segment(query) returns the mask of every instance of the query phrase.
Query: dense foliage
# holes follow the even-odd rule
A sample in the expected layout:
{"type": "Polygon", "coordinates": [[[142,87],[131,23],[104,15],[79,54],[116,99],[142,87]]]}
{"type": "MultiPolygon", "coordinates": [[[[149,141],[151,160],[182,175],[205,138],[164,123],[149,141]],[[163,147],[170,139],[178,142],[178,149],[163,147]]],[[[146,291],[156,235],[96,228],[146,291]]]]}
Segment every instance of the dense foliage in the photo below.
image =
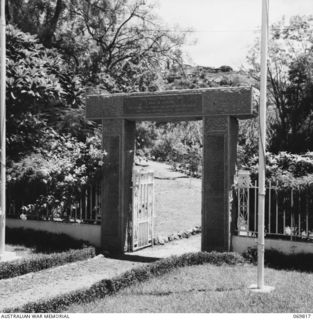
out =
{"type": "Polygon", "coordinates": [[[24,211],[29,212],[45,210],[48,206],[58,213],[69,206],[84,186],[95,178],[103,163],[105,153],[101,152],[99,134],[94,125],[84,120],[83,107],[83,92],[79,78],[72,74],[62,56],[55,50],[47,49],[33,36],[26,34],[9,25],[7,31],[7,163],[8,199],[12,201],[25,204],[24,211]]]}
{"type": "MultiPolygon", "coordinates": [[[[287,151],[293,153],[302,153],[313,149],[313,128],[312,124],[313,118],[313,76],[312,72],[313,66],[313,58],[312,54],[313,42],[313,16],[294,16],[287,22],[285,18],[272,26],[271,30],[269,46],[268,82],[269,96],[268,103],[271,105],[275,115],[271,124],[271,134],[268,148],[272,152],[287,151]]],[[[258,80],[260,68],[259,61],[259,39],[257,39],[257,43],[252,49],[248,57],[248,61],[251,67],[249,71],[251,76],[258,80]]]]}
{"type": "MultiPolygon", "coordinates": [[[[304,154],[300,155],[296,154],[292,154],[285,152],[281,152],[277,154],[267,153],[266,156],[266,176],[267,180],[272,182],[275,186],[277,184],[279,188],[286,189],[292,188],[296,189],[305,190],[313,190],[313,152],[308,152],[304,154]]],[[[248,165],[251,171],[253,180],[257,180],[258,168],[258,157],[252,157],[249,162],[248,165]]]]}

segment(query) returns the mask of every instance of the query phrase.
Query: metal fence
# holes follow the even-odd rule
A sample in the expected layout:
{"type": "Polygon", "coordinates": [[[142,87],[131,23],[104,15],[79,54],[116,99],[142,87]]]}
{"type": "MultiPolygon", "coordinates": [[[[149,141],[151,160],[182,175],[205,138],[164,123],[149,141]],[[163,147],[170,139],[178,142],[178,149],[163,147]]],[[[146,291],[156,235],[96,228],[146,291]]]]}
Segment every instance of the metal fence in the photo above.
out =
{"type": "MultiPolygon", "coordinates": [[[[131,223],[132,229],[131,238],[131,250],[134,251],[149,246],[153,244],[154,209],[154,172],[144,169],[139,170],[137,169],[133,171],[132,184],[132,214],[131,223]]],[[[44,211],[34,213],[26,216],[28,220],[42,220],[60,222],[65,222],[97,224],[101,224],[101,183],[96,184],[86,187],[82,192],[78,200],[69,204],[60,212],[55,212],[57,209],[50,209],[48,204],[44,211]]],[[[15,201],[8,201],[8,217],[21,218],[23,203],[15,201]]]]}
{"type": "MultiPolygon", "coordinates": [[[[313,241],[313,196],[312,191],[304,191],[296,189],[279,189],[277,185],[273,185],[269,183],[266,188],[265,203],[265,232],[267,236],[279,236],[286,237],[292,240],[302,239],[304,240],[313,241]]],[[[257,236],[258,215],[258,186],[256,182],[253,184],[239,184],[234,193],[234,206],[237,216],[237,221],[236,230],[238,235],[253,236],[257,236]]]]}
{"type": "MultiPolygon", "coordinates": [[[[51,209],[47,203],[46,210],[39,212],[35,212],[29,215],[27,219],[35,219],[55,221],[63,222],[61,221],[84,223],[90,223],[97,224],[101,222],[101,185],[100,183],[92,185],[87,186],[81,193],[80,197],[75,201],[67,205],[64,210],[60,212],[56,212],[56,209],[51,209]]],[[[22,208],[24,204],[18,201],[9,201],[8,206],[7,217],[20,217],[21,213],[23,212],[22,208]]]]}

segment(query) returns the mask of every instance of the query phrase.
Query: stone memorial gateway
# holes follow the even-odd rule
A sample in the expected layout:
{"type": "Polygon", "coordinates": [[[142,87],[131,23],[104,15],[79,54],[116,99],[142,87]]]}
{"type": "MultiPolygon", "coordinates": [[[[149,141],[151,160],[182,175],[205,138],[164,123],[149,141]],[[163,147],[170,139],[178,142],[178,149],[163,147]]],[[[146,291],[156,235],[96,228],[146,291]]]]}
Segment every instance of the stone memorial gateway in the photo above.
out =
{"type": "Polygon", "coordinates": [[[202,186],[202,251],[230,251],[231,212],[229,197],[235,171],[238,119],[246,119],[255,116],[256,112],[253,100],[255,89],[248,87],[224,87],[218,88],[142,93],[103,95],[92,95],[87,98],[86,116],[89,120],[102,120],[103,132],[103,147],[107,154],[107,163],[103,171],[101,208],[102,212],[101,238],[102,248],[114,252],[123,252],[129,249],[129,231],[131,227],[131,187],[135,142],[135,121],[160,121],[203,120],[203,163],[202,186]]]}

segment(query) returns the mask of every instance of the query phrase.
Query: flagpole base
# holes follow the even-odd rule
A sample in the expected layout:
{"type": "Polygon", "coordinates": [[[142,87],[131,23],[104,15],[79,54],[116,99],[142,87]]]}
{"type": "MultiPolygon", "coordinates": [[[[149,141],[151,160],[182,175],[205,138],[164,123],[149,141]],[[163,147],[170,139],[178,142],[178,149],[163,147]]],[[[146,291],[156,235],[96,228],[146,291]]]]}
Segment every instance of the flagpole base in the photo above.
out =
{"type": "Polygon", "coordinates": [[[263,286],[263,288],[259,288],[256,284],[252,284],[252,285],[248,287],[249,291],[256,293],[267,293],[271,292],[275,290],[275,287],[271,286],[263,286]]]}

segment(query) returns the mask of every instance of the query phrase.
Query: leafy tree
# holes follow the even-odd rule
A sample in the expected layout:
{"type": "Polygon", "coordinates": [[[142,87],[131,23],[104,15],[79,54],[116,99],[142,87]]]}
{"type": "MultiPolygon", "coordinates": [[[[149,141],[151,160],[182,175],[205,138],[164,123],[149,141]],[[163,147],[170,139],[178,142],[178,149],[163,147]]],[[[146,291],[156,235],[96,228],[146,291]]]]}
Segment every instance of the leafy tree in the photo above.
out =
{"type": "MultiPolygon", "coordinates": [[[[306,16],[302,17],[296,16],[291,18],[289,22],[284,19],[278,23],[272,26],[269,47],[268,81],[269,97],[269,104],[273,105],[276,117],[271,128],[272,132],[269,148],[270,151],[275,152],[282,150],[293,152],[303,152],[313,149],[313,133],[312,129],[313,111],[312,93],[313,85],[312,70],[313,66],[312,62],[313,52],[313,16],[306,16]]],[[[259,41],[251,51],[248,60],[251,66],[250,74],[258,80],[260,70],[259,59],[259,41]]]]}
{"type": "Polygon", "coordinates": [[[98,173],[104,163],[104,152],[102,152],[100,134],[94,125],[86,121],[83,113],[83,92],[79,77],[75,76],[67,67],[66,61],[62,57],[55,49],[47,49],[32,35],[24,33],[9,25],[7,29],[7,143],[8,150],[7,157],[7,189],[9,201],[16,203],[18,211],[23,202],[25,213],[46,212],[47,204],[52,211],[59,214],[74,203],[81,191],[91,181],[98,177],[98,173]]]}
{"type": "Polygon", "coordinates": [[[7,142],[9,158],[18,159],[27,153],[32,152],[33,148],[40,146],[42,137],[47,126],[54,128],[60,133],[71,133],[76,135],[80,139],[85,139],[86,135],[92,128],[82,124],[83,96],[83,92],[79,78],[72,74],[67,68],[61,55],[54,50],[46,49],[43,45],[39,44],[35,37],[24,33],[9,25],[7,29],[7,118],[8,141],[7,142]],[[81,127],[80,133],[76,130],[79,123],[81,127]],[[71,126],[69,120],[69,116],[71,119],[71,126]]]}
{"type": "Polygon", "coordinates": [[[11,23],[17,25],[22,31],[36,34],[44,45],[48,47],[54,47],[64,54],[75,73],[80,75],[84,85],[98,87],[111,92],[138,90],[142,91],[158,89],[162,83],[161,70],[165,68],[169,61],[177,64],[181,64],[181,51],[176,49],[183,45],[184,38],[181,34],[168,31],[153,13],[153,7],[140,0],[55,0],[51,1],[41,0],[28,1],[24,0],[8,0],[9,14],[8,18],[11,23]]]}
{"type": "Polygon", "coordinates": [[[50,0],[52,1],[42,0],[23,1],[17,0],[6,0],[6,4],[7,8],[6,13],[6,19],[9,23],[14,25],[23,31],[32,34],[36,34],[40,40],[46,47],[51,48],[55,39],[55,34],[58,23],[64,11],[66,1],[62,0],[50,0]]]}

